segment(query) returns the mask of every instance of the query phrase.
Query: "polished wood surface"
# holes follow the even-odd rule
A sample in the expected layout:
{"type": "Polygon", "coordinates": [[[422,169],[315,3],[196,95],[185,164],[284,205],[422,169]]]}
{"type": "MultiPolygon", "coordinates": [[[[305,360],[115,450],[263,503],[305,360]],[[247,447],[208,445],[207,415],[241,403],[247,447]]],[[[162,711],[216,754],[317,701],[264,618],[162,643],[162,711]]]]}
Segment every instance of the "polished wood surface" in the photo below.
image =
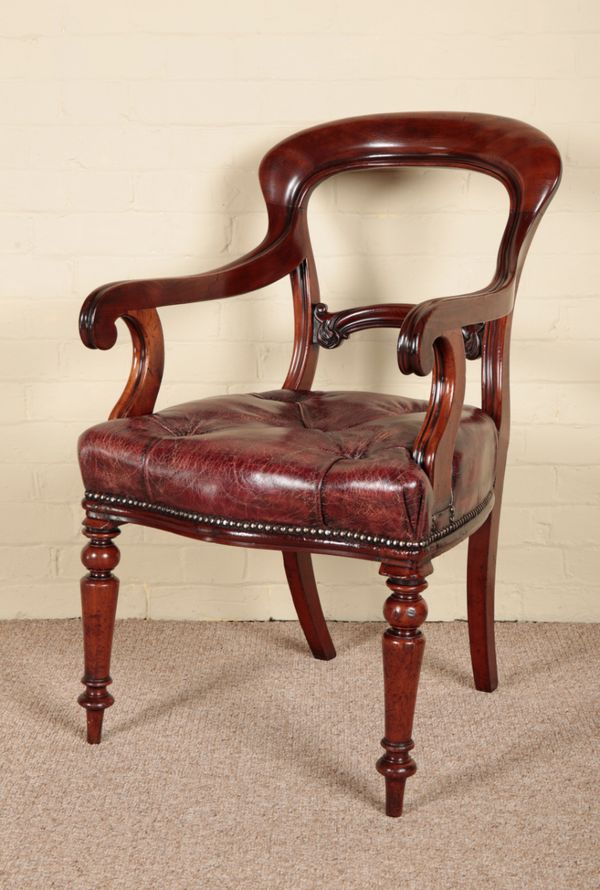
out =
{"type": "Polygon", "coordinates": [[[434,344],[435,356],[429,405],[423,425],[414,444],[413,457],[423,468],[429,477],[433,490],[433,513],[439,518],[444,511],[448,510],[448,523],[454,520],[454,511],[452,483],[453,461],[457,433],[464,401],[465,387],[465,360],[464,345],[461,331],[457,330],[439,337],[434,344]]]}
{"type": "Polygon", "coordinates": [[[284,568],[299,621],[312,653],[315,658],[322,660],[329,660],[335,657],[336,651],[328,630],[319,597],[310,554],[305,552],[283,551],[284,568]]]}
{"type": "Polygon", "coordinates": [[[475,686],[482,691],[492,692],[498,686],[498,677],[494,635],[495,585],[497,550],[502,496],[509,438],[510,416],[509,355],[512,315],[487,325],[482,344],[482,408],[494,419],[498,432],[498,446],[496,462],[495,501],[494,508],[483,525],[470,536],[467,563],[467,607],[470,647],[475,686]]]}
{"type": "Polygon", "coordinates": [[[131,372],[124,391],[110,414],[110,418],[131,417],[152,413],[161,385],[164,368],[164,339],[160,319],[156,310],[151,309],[130,310],[122,317],[131,334],[133,351],[131,372]]]}
{"type": "Polygon", "coordinates": [[[120,555],[113,539],[120,533],[118,527],[111,522],[87,516],[84,525],[84,533],[90,542],[83,548],[81,559],[88,572],[81,581],[82,616],[84,641],[84,673],[82,681],[86,688],[77,701],[86,710],[87,724],[87,739],[90,744],[100,743],[104,711],[114,703],[113,696],[106,690],[112,681],[110,674],[110,661],[119,586],[119,580],[111,572],[118,564],[120,555]]]}
{"type": "Polygon", "coordinates": [[[542,132],[520,121],[485,114],[420,112],[353,118],[313,127],[284,140],[265,156],[259,172],[268,218],[267,234],[259,245],[243,257],[213,271],[179,278],[116,282],[97,289],[85,300],[80,317],[81,340],[90,348],[110,349],[117,340],[116,320],[124,318],[133,339],[133,365],[126,387],[110,417],[136,417],[153,411],[163,372],[164,347],[157,307],[224,298],[255,290],[290,275],[294,312],[294,335],[291,361],[283,389],[309,390],[313,382],[320,348],[340,347],[354,333],[373,327],[398,328],[397,359],[402,374],[432,375],[431,395],[425,419],[413,446],[413,457],[431,480],[436,526],[418,545],[363,535],[334,536],[320,529],[284,529],[267,535],[256,523],[220,523],[204,517],[192,522],[183,511],[164,509],[126,498],[85,495],[86,533],[91,540],[82,557],[90,571],[82,583],[86,667],[81,702],[88,712],[88,741],[99,742],[103,710],[113,702],[107,688],[118,581],[111,573],[119,558],[113,539],[124,522],[146,525],[194,538],[242,546],[282,550],[289,585],[302,627],[315,658],[330,659],[335,653],[318,597],[310,555],[316,552],[380,561],[390,592],[384,611],[389,625],[383,640],[386,714],[384,750],[377,767],[386,779],[387,813],[400,816],[406,779],[414,773],[412,727],[424,641],[420,628],[427,614],[422,596],[433,558],[469,537],[467,594],[471,656],[476,688],[490,692],[498,685],[493,627],[495,570],[501,498],[509,431],[509,347],[512,312],[521,272],[533,235],[559,183],[562,164],[555,146],[542,132]],[[491,284],[471,293],[428,300],[417,305],[396,304],[363,306],[330,313],[321,297],[307,222],[307,206],[312,191],[324,179],[343,171],[397,166],[436,166],[460,168],[485,173],[501,181],[510,196],[510,208],[491,284]],[[455,519],[452,483],[452,461],[464,396],[466,359],[481,360],[482,408],[495,422],[498,438],[494,489],[475,509],[455,519]]]}
{"type": "Polygon", "coordinates": [[[364,330],[375,328],[400,328],[409,311],[413,308],[411,304],[381,304],[357,307],[332,313],[328,311],[326,304],[321,303],[314,305],[315,339],[320,346],[329,349],[337,347],[352,334],[364,330]]]}
{"type": "Polygon", "coordinates": [[[383,634],[383,650],[385,717],[385,734],[381,744],[386,753],[377,761],[377,770],[384,776],[386,784],[386,814],[397,818],[402,814],[405,783],[416,771],[416,764],[410,754],[413,748],[412,729],[425,640],[420,628],[427,616],[427,605],[421,594],[427,587],[426,576],[432,572],[431,564],[421,562],[396,565],[382,565],[381,574],[390,576],[386,582],[391,592],[384,605],[384,616],[389,626],[383,634]]]}

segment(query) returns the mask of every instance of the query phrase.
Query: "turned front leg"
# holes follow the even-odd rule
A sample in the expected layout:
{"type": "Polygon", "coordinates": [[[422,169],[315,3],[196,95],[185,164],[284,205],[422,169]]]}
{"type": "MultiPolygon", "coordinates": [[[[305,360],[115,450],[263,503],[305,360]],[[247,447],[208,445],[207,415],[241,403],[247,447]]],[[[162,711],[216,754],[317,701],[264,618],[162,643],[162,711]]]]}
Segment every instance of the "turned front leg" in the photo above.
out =
{"type": "MultiPolygon", "coordinates": [[[[383,636],[384,694],[385,704],[385,735],[381,743],[386,753],[377,761],[377,769],[384,776],[386,783],[386,815],[397,817],[401,815],[406,780],[416,772],[416,763],[409,754],[413,747],[412,728],[425,639],[419,628],[427,617],[427,605],[420,593],[428,587],[424,577],[431,569],[429,565],[428,570],[421,566],[419,573],[401,577],[393,575],[385,582],[392,592],[384,604],[384,615],[389,625],[383,636]]],[[[382,567],[382,574],[390,574],[386,567],[382,567]]]]}
{"type": "Polygon", "coordinates": [[[112,540],[121,532],[112,522],[87,517],[84,526],[84,533],[90,540],[83,549],[81,559],[89,573],[81,579],[81,591],[84,646],[84,674],[81,681],[86,687],[77,700],[86,710],[87,722],[87,741],[92,744],[100,743],[104,710],[112,705],[115,700],[106,688],[112,681],[109,673],[119,582],[112,572],[119,562],[120,554],[112,540]]]}

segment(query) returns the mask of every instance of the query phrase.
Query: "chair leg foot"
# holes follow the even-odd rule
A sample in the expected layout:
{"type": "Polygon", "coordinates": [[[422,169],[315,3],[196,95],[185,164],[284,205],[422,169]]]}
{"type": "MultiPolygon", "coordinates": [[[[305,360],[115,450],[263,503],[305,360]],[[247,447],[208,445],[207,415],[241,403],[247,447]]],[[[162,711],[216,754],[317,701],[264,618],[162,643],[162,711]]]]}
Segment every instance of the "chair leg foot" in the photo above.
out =
{"type": "Polygon", "coordinates": [[[333,659],[337,654],[327,627],[320,601],[317,588],[310,553],[283,551],[284,566],[290,590],[299,621],[313,656],[317,659],[324,660],[333,659]]]}
{"type": "Polygon", "coordinates": [[[90,744],[99,744],[101,740],[102,724],[103,720],[104,710],[97,710],[93,711],[88,709],[86,713],[87,725],[87,742],[90,744]]]}
{"type": "Polygon", "coordinates": [[[89,571],[81,580],[82,616],[84,645],[84,674],[82,679],[85,689],[78,698],[79,703],[86,711],[88,744],[100,743],[104,710],[113,704],[114,698],[106,688],[112,681],[109,673],[119,582],[112,572],[119,561],[119,551],[112,541],[119,533],[119,528],[110,522],[87,517],[84,524],[84,533],[89,540],[82,552],[82,562],[89,571]]]}
{"type": "Polygon", "coordinates": [[[381,573],[390,576],[386,583],[391,592],[384,606],[384,615],[389,625],[383,636],[384,693],[385,705],[385,735],[381,743],[386,753],[377,761],[377,769],[386,780],[386,815],[394,817],[402,815],[405,781],[416,772],[416,763],[410,755],[414,743],[411,737],[416,700],[425,640],[420,628],[427,616],[427,604],[420,594],[428,587],[424,577],[431,572],[431,565],[427,563],[416,568],[382,566],[381,573]]]}
{"type": "Polygon", "coordinates": [[[475,686],[478,691],[493,692],[498,685],[494,619],[495,579],[500,507],[498,503],[484,524],[469,539],[467,567],[467,605],[470,651],[475,686]]]}
{"type": "Polygon", "coordinates": [[[381,743],[387,752],[376,762],[377,770],[385,779],[385,811],[387,816],[394,817],[401,817],[403,810],[403,805],[406,780],[415,774],[417,766],[414,760],[409,755],[409,751],[415,746],[411,739],[404,745],[395,745],[385,736],[381,743]]]}
{"type": "Polygon", "coordinates": [[[386,781],[386,787],[385,810],[386,815],[393,818],[397,818],[402,815],[405,784],[406,780],[390,780],[386,781]]]}

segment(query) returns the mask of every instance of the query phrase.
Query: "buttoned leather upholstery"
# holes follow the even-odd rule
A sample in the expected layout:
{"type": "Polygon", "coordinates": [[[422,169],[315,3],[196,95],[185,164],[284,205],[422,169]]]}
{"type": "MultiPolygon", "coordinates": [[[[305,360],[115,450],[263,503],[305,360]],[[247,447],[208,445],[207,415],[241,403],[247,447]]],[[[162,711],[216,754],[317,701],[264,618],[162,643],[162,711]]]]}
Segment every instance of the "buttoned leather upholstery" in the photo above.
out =
{"type": "MultiPolygon", "coordinates": [[[[316,392],[280,390],[266,393],[222,396],[183,404],[149,415],[107,421],[84,432],[79,441],[79,456],[86,489],[233,519],[288,523],[355,530],[416,542],[425,538],[437,522],[431,514],[432,490],[427,476],[410,455],[427,406],[423,401],[363,392],[316,392]]],[[[458,519],[483,501],[493,487],[497,437],[494,422],[478,408],[464,407],[453,462],[454,518],[458,519]]],[[[441,522],[448,523],[447,512],[441,522]]]]}

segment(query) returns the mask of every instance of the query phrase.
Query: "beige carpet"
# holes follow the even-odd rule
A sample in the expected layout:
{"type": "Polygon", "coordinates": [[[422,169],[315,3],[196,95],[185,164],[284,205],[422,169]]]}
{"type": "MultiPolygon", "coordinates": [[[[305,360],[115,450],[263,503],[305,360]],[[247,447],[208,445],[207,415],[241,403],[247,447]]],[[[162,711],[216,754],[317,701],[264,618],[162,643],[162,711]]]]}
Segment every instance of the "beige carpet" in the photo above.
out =
{"type": "Polygon", "coordinates": [[[74,702],[80,671],[80,624],[74,621],[8,622],[0,625],[3,702],[0,734],[1,802],[0,883],[1,888],[163,889],[174,888],[280,888],[284,890],[418,888],[537,888],[551,890],[600,887],[597,726],[600,625],[499,625],[501,688],[491,696],[471,689],[465,624],[430,625],[415,728],[418,774],[407,784],[406,811],[402,820],[387,819],[382,812],[383,781],[373,769],[382,728],[382,690],[379,642],[381,626],[373,624],[332,624],[339,657],[328,664],[311,659],[294,623],[157,623],[126,620],[117,626],[113,666],[115,705],[106,715],[104,743],[90,748],[83,741],[84,714],[74,702]]]}

